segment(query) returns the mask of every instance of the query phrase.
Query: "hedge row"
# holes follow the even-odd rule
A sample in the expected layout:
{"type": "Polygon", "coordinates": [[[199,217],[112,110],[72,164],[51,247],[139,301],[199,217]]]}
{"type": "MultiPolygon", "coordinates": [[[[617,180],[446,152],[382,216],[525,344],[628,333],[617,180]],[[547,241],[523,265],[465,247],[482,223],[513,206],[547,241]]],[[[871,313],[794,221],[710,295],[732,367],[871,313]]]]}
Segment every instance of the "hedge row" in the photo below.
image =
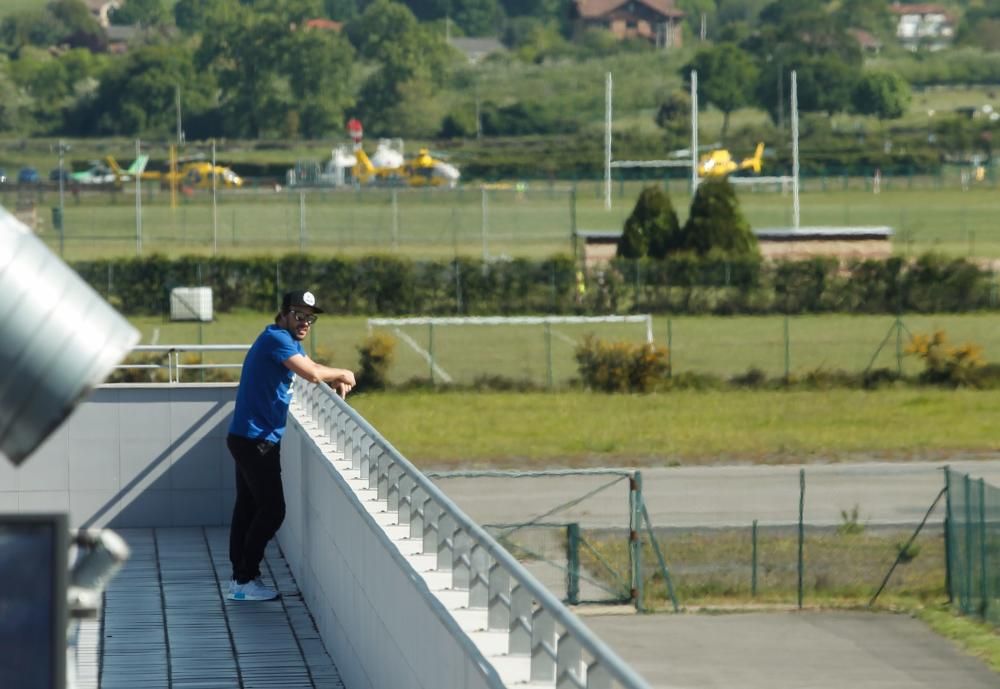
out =
{"type": "Polygon", "coordinates": [[[509,315],[539,313],[592,314],[640,312],[738,314],[828,312],[959,312],[997,307],[998,291],[994,275],[965,260],[929,254],[909,263],[900,258],[852,262],[846,266],[829,259],[770,263],[753,258],[738,260],[681,256],[661,260],[618,260],[583,274],[571,256],[484,263],[481,259],[421,261],[395,256],[321,258],[297,254],[276,258],[188,257],[170,260],[162,256],[77,262],[73,267],[93,287],[127,315],[168,313],[170,289],[179,286],[207,286],[213,289],[214,309],[221,312],[243,308],[266,311],[276,308],[280,293],[298,287],[316,290],[328,311],[346,315],[509,315]]]}

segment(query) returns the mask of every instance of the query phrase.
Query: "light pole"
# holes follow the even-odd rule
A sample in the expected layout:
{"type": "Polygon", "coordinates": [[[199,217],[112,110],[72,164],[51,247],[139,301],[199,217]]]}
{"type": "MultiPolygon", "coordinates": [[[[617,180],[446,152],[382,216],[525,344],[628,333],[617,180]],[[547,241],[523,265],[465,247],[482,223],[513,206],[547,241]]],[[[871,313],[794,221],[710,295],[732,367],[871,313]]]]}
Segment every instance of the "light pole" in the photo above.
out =
{"type": "Polygon", "coordinates": [[[59,240],[60,257],[64,257],[64,152],[70,148],[63,140],[59,140],[58,145],[58,173],[59,195],[58,220],[59,240]]]}

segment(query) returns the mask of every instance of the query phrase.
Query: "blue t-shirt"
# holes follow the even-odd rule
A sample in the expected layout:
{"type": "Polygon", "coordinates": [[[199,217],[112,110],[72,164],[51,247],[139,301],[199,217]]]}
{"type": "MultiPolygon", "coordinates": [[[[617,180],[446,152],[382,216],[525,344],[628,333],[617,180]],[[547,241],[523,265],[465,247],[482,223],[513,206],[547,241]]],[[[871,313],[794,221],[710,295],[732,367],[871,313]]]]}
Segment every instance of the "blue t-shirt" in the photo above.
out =
{"type": "Polygon", "coordinates": [[[252,439],[279,442],[285,429],[288,409],[292,397],[291,384],[295,375],[282,363],[295,354],[305,354],[302,345],[286,330],[272,324],[265,329],[250,348],[243,364],[233,417],[229,430],[232,434],[252,439]]]}

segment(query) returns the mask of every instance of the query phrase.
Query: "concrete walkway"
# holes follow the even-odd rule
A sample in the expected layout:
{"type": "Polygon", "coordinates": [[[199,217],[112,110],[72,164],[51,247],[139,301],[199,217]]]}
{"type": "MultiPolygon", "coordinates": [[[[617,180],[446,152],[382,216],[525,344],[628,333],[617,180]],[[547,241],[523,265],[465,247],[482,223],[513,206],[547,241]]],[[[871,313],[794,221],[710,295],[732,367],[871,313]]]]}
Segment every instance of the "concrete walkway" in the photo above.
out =
{"type": "Polygon", "coordinates": [[[778,612],[719,615],[681,614],[586,616],[581,619],[604,639],[656,689],[998,689],[1000,677],[981,661],[963,654],[949,641],[940,637],[920,621],[903,615],[856,612],[778,612]]]}

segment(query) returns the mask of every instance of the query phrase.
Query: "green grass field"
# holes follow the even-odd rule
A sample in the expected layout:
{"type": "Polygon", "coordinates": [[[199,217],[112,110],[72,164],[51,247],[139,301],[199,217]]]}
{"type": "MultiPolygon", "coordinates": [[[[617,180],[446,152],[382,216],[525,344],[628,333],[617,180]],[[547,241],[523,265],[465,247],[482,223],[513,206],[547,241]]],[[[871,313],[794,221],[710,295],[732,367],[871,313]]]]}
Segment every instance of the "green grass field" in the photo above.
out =
{"type": "MultiPolygon", "coordinates": [[[[644,341],[646,327],[640,324],[554,325],[548,340],[543,326],[435,326],[433,347],[428,326],[387,327],[382,331],[396,339],[396,360],[390,371],[390,380],[399,384],[416,377],[429,378],[431,370],[427,355],[433,348],[435,365],[457,383],[470,384],[478,377],[495,376],[528,381],[541,388],[547,385],[551,354],[552,380],[557,387],[565,387],[577,374],[573,351],[588,333],[607,341],[644,341]]],[[[698,372],[727,378],[757,367],[773,378],[786,374],[785,320],[781,317],[657,317],[652,320],[655,343],[669,346],[673,373],[698,372]]],[[[889,315],[833,315],[799,316],[788,318],[788,372],[798,377],[811,372],[841,370],[857,373],[868,367],[896,369],[897,363],[895,319],[889,315]]],[[[171,322],[160,317],[132,318],[142,333],[142,344],[248,344],[274,314],[238,312],[218,314],[212,323],[171,322]]],[[[1000,361],[1000,313],[904,315],[904,346],[907,333],[926,334],[943,329],[952,344],[970,342],[982,345],[986,361],[1000,361]]],[[[367,336],[366,318],[359,317],[323,317],[306,345],[315,353],[333,357],[351,367],[357,364],[357,348],[367,336]]],[[[918,360],[904,356],[901,361],[904,373],[915,374],[921,369],[918,360]]],[[[438,383],[447,380],[438,373],[438,383]]]]}
{"type": "MultiPolygon", "coordinates": [[[[591,181],[578,184],[574,195],[568,185],[529,184],[528,190],[464,188],[452,191],[422,190],[310,191],[303,193],[265,189],[220,192],[214,207],[208,191],[182,195],[172,208],[169,193],[147,183],[138,210],[133,190],[64,195],[64,237],[52,230],[51,208],[59,205],[58,193],[47,191],[27,198],[10,190],[0,191],[0,204],[11,210],[34,204],[37,230],[45,242],[67,260],[137,255],[139,234],[143,253],[211,255],[215,251],[229,255],[305,251],[327,254],[399,253],[416,258],[441,258],[455,255],[539,258],[572,251],[572,229],[619,231],[646,182],[615,183],[612,210],[604,209],[603,184],[591,181]]],[[[802,187],[800,226],[889,226],[893,231],[893,251],[910,256],[933,250],[957,256],[1000,258],[1000,234],[995,223],[1000,214],[1000,196],[990,181],[964,191],[943,181],[926,178],[883,179],[881,194],[870,192],[870,181],[862,178],[809,179],[802,187]]],[[[792,195],[772,190],[740,188],[741,208],[754,229],[792,227],[792,195]]],[[[681,221],[687,217],[689,198],[684,181],[673,181],[668,188],[681,221]]]]}
{"type": "MultiPolygon", "coordinates": [[[[410,459],[444,465],[638,463],[807,460],[870,455],[904,458],[942,457],[951,452],[977,452],[995,448],[995,417],[1000,411],[1000,392],[902,388],[875,392],[854,390],[713,392],[681,391],[650,395],[604,395],[579,391],[563,393],[388,393],[357,396],[352,403],[410,459]]],[[[732,376],[755,364],[778,376],[784,368],[783,322],[781,318],[703,318],[672,319],[675,371],[700,371],[732,376]]],[[[800,372],[815,368],[863,370],[894,323],[889,317],[827,316],[790,319],[792,371],[800,372]]],[[[464,383],[482,374],[531,379],[543,387],[546,368],[543,328],[535,328],[529,353],[519,343],[528,333],[502,338],[497,328],[468,328],[464,346],[448,344],[452,337],[439,326],[435,348],[440,366],[464,383]]],[[[142,332],[142,344],[248,344],[273,314],[222,314],[211,324],[174,323],[158,318],[132,319],[142,332]]],[[[1000,354],[999,315],[908,316],[904,322],[913,333],[945,328],[953,342],[973,341],[985,345],[985,359],[995,361],[1000,354]]],[[[366,335],[365,318],[322,318],[306,348],[342,366],[357,367],[357,347],[366,335]]],[[[414,376],[429,377],[429,365],[401,341],[390,377],[399,383],[414,376]]],[[[553,336],[553,352],[560,352],[556,379],[561,385],[575,375],[571,345],[553,336]]],[[[611,327],[604,335],[640,340],[645,336],[641,325],[611,327]]],[[[895,336],[875,364],[895,367],[895,336]]],[[[658,343],[666,342],[667,320],[656,318],[653,329],[658,343]]],[[[240,354],[205,359],[238,363],[240,354]]],[[[916,362],[904,359],[905,369],[916,372],[916,362]]]]}

